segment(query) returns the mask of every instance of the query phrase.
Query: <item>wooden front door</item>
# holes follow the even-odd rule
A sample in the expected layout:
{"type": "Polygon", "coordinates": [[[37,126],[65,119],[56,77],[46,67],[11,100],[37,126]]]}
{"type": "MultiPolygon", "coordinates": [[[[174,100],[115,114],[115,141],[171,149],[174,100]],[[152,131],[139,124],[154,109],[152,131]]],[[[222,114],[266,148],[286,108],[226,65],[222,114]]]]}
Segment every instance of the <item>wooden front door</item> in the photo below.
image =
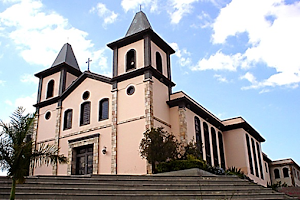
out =
{"type": "Polygon", "coordinates": [[[92,174],[93,172],[93,145],[86,145],[88,146],[78,147],[76,150],[76,173],[77,175],[92,174]]]}

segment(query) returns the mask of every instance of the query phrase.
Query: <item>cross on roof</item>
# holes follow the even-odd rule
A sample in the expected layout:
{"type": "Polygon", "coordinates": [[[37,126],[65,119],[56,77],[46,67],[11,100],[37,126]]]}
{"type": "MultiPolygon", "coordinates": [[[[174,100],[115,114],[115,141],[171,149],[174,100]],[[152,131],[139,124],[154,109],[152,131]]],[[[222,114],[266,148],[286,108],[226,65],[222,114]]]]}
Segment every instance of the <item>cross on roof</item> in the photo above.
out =
{"type": "Polygon", "coordinates": [[[88,71],[91,71],[89,69],[90,63],[92,60],[91,61],[89,57],[87,62],[86,60],[86,62],[88,65],[88,71]]]}

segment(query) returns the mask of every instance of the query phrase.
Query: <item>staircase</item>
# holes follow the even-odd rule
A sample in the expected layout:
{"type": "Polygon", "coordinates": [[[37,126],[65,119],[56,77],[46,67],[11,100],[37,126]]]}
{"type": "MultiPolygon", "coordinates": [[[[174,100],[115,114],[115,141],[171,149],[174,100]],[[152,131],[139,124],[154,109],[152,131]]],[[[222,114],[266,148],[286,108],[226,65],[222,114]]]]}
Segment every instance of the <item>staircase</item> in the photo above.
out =
{"type": "MultiPolygon", "coordinates": [[[[158,176],[148,175],[90,175],[86,176],[42,176],[28,177],[25,184],[18,184],[16,190],[16,199],[106,199],[161,199],[182,199],[186,200],[191,199],[216,199],[220,200],[237,199],[247,199],[251,200],[260,199],[296,199],[250,182],[249,181],[240,179],[234,176],[213,176],[205,175],[201,176],[191,175],[162,175],[158,176]]],[[[9,195],[11,186],[11,180],[5,177],[0,177],[0,199],[9,199],[9,195]]]]}

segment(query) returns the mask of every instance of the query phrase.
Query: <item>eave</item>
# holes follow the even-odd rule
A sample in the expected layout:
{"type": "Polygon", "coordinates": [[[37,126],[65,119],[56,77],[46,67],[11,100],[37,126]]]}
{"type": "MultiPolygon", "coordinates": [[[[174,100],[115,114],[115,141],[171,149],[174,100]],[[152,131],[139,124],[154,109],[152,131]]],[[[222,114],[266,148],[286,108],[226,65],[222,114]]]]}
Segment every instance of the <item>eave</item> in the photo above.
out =
{"type": "Polygon", "coordinates": [[[113,49],[117,47],[118,48],[122,47],[142,39],[145,37],[143,36],[149,35],[152,41],[166,52],[169,52],[169,54],[172,54],[176,52],[159,36],[151,29],[149,28],[134,34],[120,39],[111,43],[107,44],[107,46],[113,50],[113,49]]]}

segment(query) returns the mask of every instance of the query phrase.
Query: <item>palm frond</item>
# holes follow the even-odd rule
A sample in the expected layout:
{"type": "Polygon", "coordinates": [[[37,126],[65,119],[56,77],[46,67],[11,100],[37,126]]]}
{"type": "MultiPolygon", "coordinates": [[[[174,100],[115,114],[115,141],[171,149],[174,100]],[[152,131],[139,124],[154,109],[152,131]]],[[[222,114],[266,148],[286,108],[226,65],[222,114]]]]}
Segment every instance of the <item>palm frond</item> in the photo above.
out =
{"type": "Polygon", "coordinates": [[[32,160],[31,165],[36,166],[46,165],[59,163],[67,163],[67,158],[63,155],[58,155],[58,149],[56,146],[48,144],[40,144],[38,148],[37,149],[33,151],[31,159],[32,160]]]}

